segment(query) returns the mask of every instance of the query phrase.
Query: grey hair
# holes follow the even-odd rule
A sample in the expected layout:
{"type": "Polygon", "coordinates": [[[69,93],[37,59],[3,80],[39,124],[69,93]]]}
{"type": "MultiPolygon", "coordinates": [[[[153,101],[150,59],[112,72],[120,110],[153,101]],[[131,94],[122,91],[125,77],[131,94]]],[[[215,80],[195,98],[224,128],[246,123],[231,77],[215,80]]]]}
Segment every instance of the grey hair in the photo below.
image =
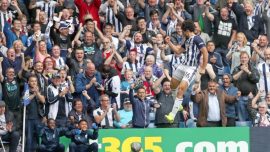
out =
{"type": "Polygon", "coordinates": [[[149,60],[150,58],[154,63],[155,61],[155,56],[153,55],[147,55],[145,60],[149,60]]]}
{"type": "Polygon", "coordinates": [[[267,102],[263,101],[262,101],[258,103],[258,107],[260,107],[265,106],[267,109],[268,105],[267,102]]]}
{"type": "Polygon", "coordinates": [[[109,98],[110,97],[106,94],[104,94],[99,97],[99,101],[100,101],[105,97],[109,98]]]}

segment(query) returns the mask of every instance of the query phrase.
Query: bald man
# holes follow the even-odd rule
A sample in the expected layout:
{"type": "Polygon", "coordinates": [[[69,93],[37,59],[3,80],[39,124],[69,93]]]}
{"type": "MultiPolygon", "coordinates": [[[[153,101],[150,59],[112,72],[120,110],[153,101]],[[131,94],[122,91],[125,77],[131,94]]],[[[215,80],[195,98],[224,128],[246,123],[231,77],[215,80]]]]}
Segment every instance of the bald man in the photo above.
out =
{"type": "Polygon", "coordinates": [[[91,63],[87,63],[87,66],[84,73],[80,73],[76,76],[75,85],[75,90],[80,96],[83,103],[83,107],[88,106],[88,103],[86,99],[82,94],[82,91],[86,90],[89,96],[95,101],[96,105],[99,105],[99,98],[100,94],[97,88],[98,88],[98,84],[101,84],[102,82],[101,74],[97,71],[96,72],[95,66],[94,64],[90,62],[91,63]]]}

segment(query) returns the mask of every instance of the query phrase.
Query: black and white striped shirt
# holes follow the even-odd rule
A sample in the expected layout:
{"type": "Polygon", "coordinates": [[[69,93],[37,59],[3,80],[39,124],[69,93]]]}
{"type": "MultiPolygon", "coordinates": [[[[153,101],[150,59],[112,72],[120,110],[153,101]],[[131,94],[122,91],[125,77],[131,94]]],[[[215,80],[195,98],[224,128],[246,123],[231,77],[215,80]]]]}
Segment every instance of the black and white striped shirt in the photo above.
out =
{"type": "Polygon", "coordinates": [[[39,1],[41,2],[36,2],[36,6],[38,7],[43,11],[47,13],[47,17],[50,19],[52,19],[54,14],[56,4],[58,3],[54,1],[51,1],[47,3],[43,1],[39,1]]]}
{"type": "Polygon", "coordinates": [[[11,24],[13,15],[11,11],[4,12],[0,11],[0,26],[1,32],[3,32],[4,26],[7,21],[9,21],[11,24]]]}
{"type": "Polygon", "coordinates": [[[192,66],[197,66],[199,65],[199,61],[200,59],[201,53],[200,49],[204,47],[205,47],[205,43],[203,41],[200,36],[194,35],[187,39],[183,45],[182,46],[185,50],[184,54],[185,58],[185,62],[184,60],[183,65],[192,66]]]}
{"type": "Polygon", "coordinates": [[[114,13],[112,8],[108,6],[106,10],[106,23],[112,23],[110,24],[114,25],[115,29],[116,32],[120,33],[122,30],[122,24],[117,18],[114,13]]]}

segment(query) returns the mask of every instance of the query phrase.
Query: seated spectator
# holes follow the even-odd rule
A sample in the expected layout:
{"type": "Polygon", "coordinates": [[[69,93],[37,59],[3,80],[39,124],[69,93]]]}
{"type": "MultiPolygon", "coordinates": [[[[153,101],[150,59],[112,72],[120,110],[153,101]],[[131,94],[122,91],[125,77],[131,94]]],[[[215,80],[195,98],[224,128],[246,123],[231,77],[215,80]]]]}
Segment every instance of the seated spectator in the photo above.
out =
{"type": "Polygon", "coordinates": [[[9,145],[9,151],[12,152],[16,152],[17,148],[17,147],[19,143],[20,136],[18,132],[14,130],[15,126],[14,116],[13,113],[10,112],[6,110],[6,105],[4,101],[0,101],[0,135],[2,139],[2,140],[10,142],[9,145]]]}
{"type": "Polygon", "coordinates": [[[100,96],[100,107],[98,109],[94,110],[93,115],[95,119],[95,122],[103,129],[105,129],[114,128],[113,124],[114,120],[118,122],[119,122],[120,118],[120,117],[117,111],[117,107],[116,104],[112,104],[112,107],[110,107],[110,100],[108,95],[105,94],[100,96]]]}
{"type": "Polygon", "coordinates": [[[68,115],[70,126],[68,127],[74,128],[78,128],[78,125],[79,121],[83,119],[87,121],[88,125],[88,127],[91,127],[93,122],[94,122],[93,111],[94,111],[96,107],[95,108],[95,103],[87,93],[87,91],[83,91],[83,95],[85,96],[88,101],[88,107],[84,107],[81,100],[79,99],[74,99],[73,103],[73,107],[71,111],[69,113],[69,117],[68,115]]]}
{"type": "Polygon", "coordinates": [[[126,98],[123,103],[123,105],[124,109],[118,111],[120,117],[120,121],[118,122],[115,121],[114,125],[118,128],[130,128],[132,124],[133,111],[132,110],[132,104],[130,102],[129,98],[126,98]]]}
{"type": "Polygon", "coordinates": [[[79,151],[84,152],[98,152],[98,144],[96,143],[89,144],[89,139],[91,139],[96,140],[98,137],[98,128],[96,124],[92,124],[92,127],[94,131],[92,133],[92,130],[88,129],[88,126],[87,121],[82,119],[82,120],[79,121],[78,125],[78,129],[74,129],[67,133],[66,136],[70,138],[71,138],[72,142],[69,145],[69,151],[71,152],[75,152],[79,151]]]}
{"type": "Polygon", "coordinates": [[[41,131],[40,135],[39,135],[41,139],[41,143],[38,148],[38,151],[41,152],[63,152],[65,151],[65,147],[64,145],[60,143],[60,137],[65,135],[68,130],[65,128],[57,128],[55,120],[51,118],[50,117],[47,121],[47,126],[44,127],[41,131]]]}

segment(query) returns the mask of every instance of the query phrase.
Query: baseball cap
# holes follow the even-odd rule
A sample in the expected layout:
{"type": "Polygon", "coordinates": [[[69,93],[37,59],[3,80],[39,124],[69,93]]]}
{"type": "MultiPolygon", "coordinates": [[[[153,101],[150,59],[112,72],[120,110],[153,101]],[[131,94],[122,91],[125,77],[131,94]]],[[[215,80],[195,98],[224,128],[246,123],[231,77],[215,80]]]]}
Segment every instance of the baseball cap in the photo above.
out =
{"type": "Polygon", "coordinates": [[[59,73],[54,73],[52,76],[53,80],[55,78],[61,78],[59,73]]]}
{"type": "Polygon", "coordinates": [[[69,28],[69,25],[65,23],[60,23],[59,30],[69,28]]]}
{"type": "Polygon", "coordinates": [[[130,103],[130,99],[129,98],[125,98],[123,104],[130,103]]]}

